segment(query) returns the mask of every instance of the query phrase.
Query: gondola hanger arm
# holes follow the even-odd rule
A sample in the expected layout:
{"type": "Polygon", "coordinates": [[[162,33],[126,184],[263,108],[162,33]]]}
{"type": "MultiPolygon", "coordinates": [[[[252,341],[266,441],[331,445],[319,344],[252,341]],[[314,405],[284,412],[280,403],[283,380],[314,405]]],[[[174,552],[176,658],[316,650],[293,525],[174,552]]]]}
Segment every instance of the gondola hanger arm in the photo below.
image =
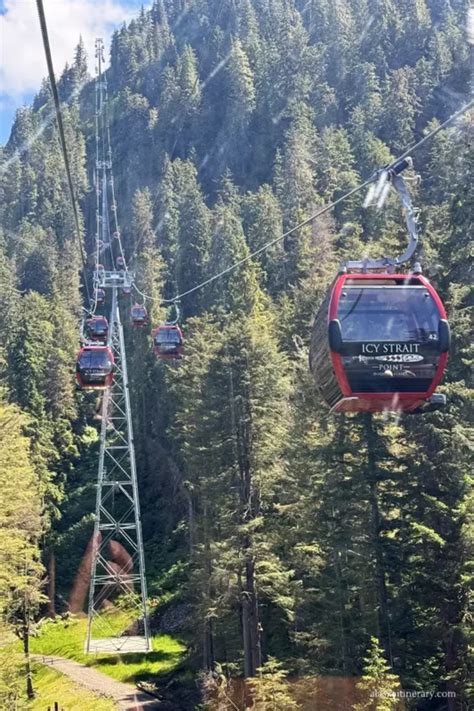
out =
{"type": "MultiPolygon", "coordinates": [[[[179,323],[181,317],[180,302],[179,300],[176,300],[172,302],[172,306],[174,307],[175,311],[175,318],[173,319],[167,319],[165,323],[167,324],[165,325],[175,325],[179,323]]],[[[167,305],[165,302],[163,305],[167,305]]]]}
{"type": "Polygon", "coordinates": [[[394,268],[409,261],[413,256],[418,246],[419,238],[415,210],[402,172],[408,168],[413,168],[413,161],[411,157],[407,156],[391,167],[380,169],[378,179],[370,185],[364,204],[364,208],[375,203],[378,208],[382,207],[391,188],[395,190],[400,200],[404,214],[409,237],[408,245],[404,253],[397,257],[386,256],[378,259],[368,259],[347,261],[341,266],[341,271],[354,270],[366,271],[380,269],[394,268]]]}

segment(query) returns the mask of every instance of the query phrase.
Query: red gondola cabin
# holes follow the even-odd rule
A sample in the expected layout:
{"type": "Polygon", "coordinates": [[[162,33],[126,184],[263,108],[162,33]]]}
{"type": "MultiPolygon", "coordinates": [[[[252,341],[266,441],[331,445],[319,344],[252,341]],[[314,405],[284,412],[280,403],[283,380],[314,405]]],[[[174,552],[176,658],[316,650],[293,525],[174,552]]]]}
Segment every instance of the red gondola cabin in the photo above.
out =
{"type": "Polygon", "coordinates": [[[131,309],[131,318],[133,326],[138,326],[136,327],[144,326],[148,321],[148,317],[147,310],[145,306],[141,304],[134,304],[131,309]]]}
{"type": "Polygon", "coordinates": [[[88,339],[102,343],[106,344],[107,340],[109,327],[107,318],[103,316],[94,316],[86,321],[86,335],[88,339]]]}
{"type": "Polygon", "coordinates": [[[152,331],[154,352],[159,358],[166,360],[174,360],[182,358],[183,350],[183,335],[179,326],[174,324],[162,324],[152,331]]]}
{"type": "Polygon", "coordinates": [[[80,351],[77,358],[76,367],[76,379],[80,388],[86,390],[104,390],[111,385],[113,380],[114,360],[113,354],[111,348],[107,346],[84,346],[80,351]]]}
{"type": "Polygon", "coordinates": [[[426,403],[440,382],[447,363],[450,335],[444,307],[435,289],[423,276],[381,273],[348,273],[338,276],[315,318],[310,349],[310,368],[322,396],[334,412],[416,411],[426,403]]]}

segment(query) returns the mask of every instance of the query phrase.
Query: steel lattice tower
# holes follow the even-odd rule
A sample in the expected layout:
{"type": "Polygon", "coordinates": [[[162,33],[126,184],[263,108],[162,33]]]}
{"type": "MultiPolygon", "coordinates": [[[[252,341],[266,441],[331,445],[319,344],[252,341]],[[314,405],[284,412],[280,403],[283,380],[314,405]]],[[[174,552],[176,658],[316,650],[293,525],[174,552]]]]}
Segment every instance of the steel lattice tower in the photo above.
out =
{"type": "Polygon", "coordinates": [[[115,357],[115,376],[113,385],[103,395],[99,462],[93,546],[92,574],[89,595],[88,624],[86,647],[87,654],[102,651],[129,652],[146,652],[151,650],[147,605],[147,595],[132,423],[124,338],[117,298],[116,287],[112,288],[112,306],[110,320],[109,342],[115,357]],[[116,610],[104,609],[103,605],[113,587],[115,595],[118,591],[122,602],[119,615],[116,610]],[[131,557],[125,561],[121,551],[122,562],[118,563],[111,560],[111,545],[119,542],[131,557]]]}
{"type": "Polygon", "coordinates": [[[111,144],[107,115],[107,84],[102,74],[103,40],[96,40],[98,71],[96,85],[96,162],[95,177],[97,208],[96,261],[104,251],[104,258],[110,253],[111,269],[96,266],[94,277],[94,288],[106,289],[112,296],[109,322],[108,343],[114,354],[115,370],[113,384],[103,392],[101,415],[100,448],[88,611],[88,621],[85,653],[108,652],[145,652],[152,651],[147,608],[147,594],[131,410],[124,336],[118,301],[118,289],[132,287],[134,278],[127,268],[117,270],[111,239],[107,193],[108,185],[111,190],[111,208],[113,212],[118,253],[124,257],[117,220],[117,209],[113,187],[111,144]],[[105,604],[111,595],[114,601],[113,607],[105,604]]]}

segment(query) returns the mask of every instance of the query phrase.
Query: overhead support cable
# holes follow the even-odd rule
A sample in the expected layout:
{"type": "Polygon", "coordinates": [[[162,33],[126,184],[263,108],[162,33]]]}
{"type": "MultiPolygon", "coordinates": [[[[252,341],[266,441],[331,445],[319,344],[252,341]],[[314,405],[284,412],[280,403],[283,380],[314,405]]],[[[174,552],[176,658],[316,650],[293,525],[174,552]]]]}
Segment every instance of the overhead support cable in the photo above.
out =
{"type": "Polygon", "coordinates": [[[87,280],[86,267],[86,260],[82,240],[79,216],[79,210],[73,184],[66,142],[61,108],[54,70],[47,28],[46,19],[44,11],[43,0],[36,0],[44,48],[55,109],[60,140],[61,150],[65,166],[69,191],[71,200],[76,231],[76,235],[79,246],[83,270],[83,276],[85,288],[88,300],[90,303],[90,294],[87,280]]]}

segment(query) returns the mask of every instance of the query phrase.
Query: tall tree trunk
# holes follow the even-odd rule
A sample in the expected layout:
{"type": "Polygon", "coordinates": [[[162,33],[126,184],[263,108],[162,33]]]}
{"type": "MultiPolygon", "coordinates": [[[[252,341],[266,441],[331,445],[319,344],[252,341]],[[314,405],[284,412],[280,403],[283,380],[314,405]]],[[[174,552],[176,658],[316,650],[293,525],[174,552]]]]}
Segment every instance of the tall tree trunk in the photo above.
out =
{"type": "Polygon", "coordinates": [[[26,678],[26,690],[28,699],[33,699],[35,695],[34,692],[32,674],[29,645],[30,631],[30,620],[29,605],[26,599],[25,600],[23,613],[23,648],[25,660],[26,678]]]}
{"type": "Polygon", "coordinates": [[[186,496],[188,507],[188,535],[189,555],[192,559],[194,548],[194,509],[192,491],[189,486],[188,488],[185,481],[184,486],[185,496],[186,496]]]}
{"type": "Polygon", "coordinates": [[[203,664],[204,668],[208,670],[212,670],[214,666],[214,654],[213,633],[212,624],[211,620],[205,620],[203,628],[203,664]]]}
{"type": "Polygon", "coordinates": [[[250,627],[250,617],[248,596],[246,590],[242,589],[241,594],[242,627],[244,662],[244,677],[246,678],[254,676],[254,668],[252,654],[250,627]]]}
{"type": "Polygon", "coordinates": [[[343,593],[342,584],[342,576],[338,550],[334,554],[334,562],[338,591],[338,596],[339,616],[341,636],[341,654],[342,670],[345,675],[347,672],[347,647],[346,624],[345,606],[346,598],[343,593]]]}
{"type": "MultiPolygon", "coordinates": [[[[242,546],[245,562],[244,581],[242,593],[243,623],[243,635],[245,667],[244,671],[246,677],[252,677],[256,675],[256,669],[261,666],[260,625],[255,575],[255,560],[252,550],[252,540],[250,535],[246,534],[243,539],[242,546]]],[[[243,506],[243,523],[246,523],[257,515],[259,505],[255,503],[256,493],[252,489],[252,477],[250,464],[247,460],[242,481],[241,499],[243,506]]]]}
{"type": "MultiPolygon", "coordinates": [[[[208,511],[207,502],[205,502],[203,513],[203,531],[205,556],[204,567],[205,575],[204,592],[207,604],[210,604],[212,597],[211,581],[212,567],[210,547],[209,543],[208,520],[208,511]]],[[[214,665],[214,645],[212,623],[208,618],[203,621],[203,662],[206,669],[213,669],[214,665]]]]}
{"type": "Polygon", "coordinates": [[[258,605],[258,599],[255,582],[255,561],[253,556],[246,561],[246,587],[248,598],[249,624],[251,654],[252,658],[252,676],[256,676],[256,670],[262,666],[261,644],[260,637],[260,625],[258,605]]]}
{"type": "Polygon", "coordinates": [[[47,588],[48,600],[48,613],[51,618],[54,618],[56,614],[55,605],[55,595],[56,573],[56,562],[54,549],[50,548],[49,552],[48,567],[48,584],[47,588]]]}
{"type": "MultiPolygon", "coordinates": [[[[259,611],[255,571],[255,558],[253,552],[252,534],[247,532],[243,535],[241,545],[245,562],[244,579],[241,591],[243,644],[244,652],[244,674],[245,678],[256,676],[256,671],[262,664],[259,611]]],[[[253,485],[251,458],[251,430],[252,416],[250,406],[250,394],[247,390],[240,412],[235,412],[233,380],[231,376],[230,383],[232,422],[236,434],[235,441],[240,477],[241,524],[246,525],[258,516],[260,509],[260,499],[258,490],[253,485]]]]}
{"type": "Polygon", "coordinates": [[[367,479],[369,486],[369,501],[371,510],[372,538],[375,560],[376,589],[378,606],[378,617],[381,641],[387,656],[393,666],[390,626],[388,611],[387,592],[385,580],[385,572],[382,543],[380,535],[380,514],[378,502],[376,442],[376,433],[373,426],[372,413],[366,413],[364,423],[367,445],[368,471],[367,479]]]}

